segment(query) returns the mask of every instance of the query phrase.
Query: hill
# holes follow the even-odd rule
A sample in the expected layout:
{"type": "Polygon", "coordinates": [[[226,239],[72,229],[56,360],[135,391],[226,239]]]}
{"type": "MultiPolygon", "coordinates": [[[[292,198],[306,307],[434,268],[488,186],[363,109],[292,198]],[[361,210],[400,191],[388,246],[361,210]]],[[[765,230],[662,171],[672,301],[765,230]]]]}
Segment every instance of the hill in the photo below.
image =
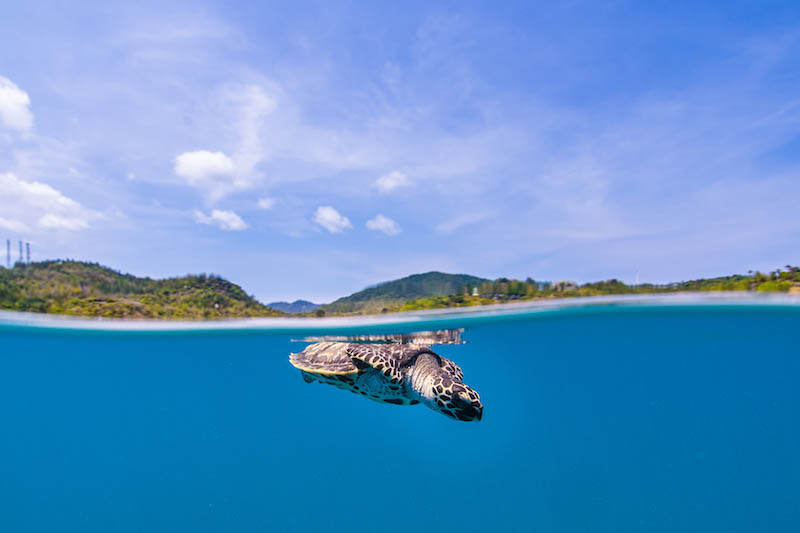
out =
{"type": "Polygon", "coordinates": [[[321,306],[317,304],[304,300],[297,300],[291,303],[286,301],[274,302],[267,304],[268,307],[286,313],[294,314],[295,313],[304,313],[314,311],[321,306]]]}
{"type": "Polygon", "coordinates": [[[326,314],[357,313],[366,313],[377,312],[394,307],[410,300],[456,294],[462,291],[466,285],[475,286],[487,281],[486,279],[464,274],[449,274],[438,272],[430,272],[422,274],[417,274],[396,280],[385,282],[373,287],[368,288],[320,307],[326,314]]]}
{"type": "Polygon", "coordinates": [[[755,272],[748,275],[737,275],[672,283],[664,285],[649,284],[629,285],[615,279],[589,283],[581,285],[571,281],[537,282],[529,278],[524,281],[501,278],[479,284],[475,288],[475,294],[456,294],[414,299],[388,308],[388,312],[407,311],[485,305],[515,301],[628,294],[644,294],[690,292],[746,291],[765,292],[786,292],[792,294],[800,294],[800,267],[787,265],[785,270],[778,269],[769,273],[755,272]]]}
{"type": "Polygon", "coordinates": [[[22,311],[125,318],[160,318],[205,319],[234,317],[280,316],[284,314],[261,304],[243,291],[241,287],[218,276],[204,274],[157,280],[124,274],[97,264],[67,260],[19,264],[10,269],[0,269],[0,309],[22,311]]]}

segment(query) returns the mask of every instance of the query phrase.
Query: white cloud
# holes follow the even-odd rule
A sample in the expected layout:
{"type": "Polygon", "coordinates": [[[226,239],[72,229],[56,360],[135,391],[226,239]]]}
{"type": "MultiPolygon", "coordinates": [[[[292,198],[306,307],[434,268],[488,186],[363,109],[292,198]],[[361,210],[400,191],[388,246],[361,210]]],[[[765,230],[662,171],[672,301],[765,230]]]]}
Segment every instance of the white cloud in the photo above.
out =
{"type": "Polygon", "coordinates": [[[76,230],[88,228],[88,221],[80,218],[71,218],[54,214],[46,214],[39,218],[38,223],[40,227],[47,229],[59,229],[76,230]]]}
{"type": "Polygon", "coordinates": [[[214,144],[222,143],[235,148],[231,155],[218,151],[200,150],[182,153],[174,159],[174,173],[185,179],[187,183],[201,190],[209,202],[214,202],[225,196],[235,192],[250,189],[260,182],[264,177],[256,168],[268,155],[269,142],[265,142],[261,137],[264,120],[277,108],[277,101],[268,91],[257,85],[232,84],[223,86],[220,90],[217,112],[224,127],[215,127],[207,142],[214,144]]]}
{"type": "Polygon", "coordinates": [[[271,209],[275,206],[276,202],[274,198],[265,197],[258,200],[257,205],[260,209],[267,210],[271,209]]]}
{"type": "Polygon", "coordinates": [[[411,186],[411,183],[406,174],[398,171],[394,171],[380,177],[375,181],[374,186],[383,194],[388,194],[399,188],[411,186]]]}
{"type": "Polygon", "coordinates": [[[214,225],[224,230],[231,231],[239,231],[250,227],[242,218],[233,211],[225,210],[218,210],[214,209],[209,216],[198,210],[194,211],[195,220],[199,223],[209,225],[214,225]]]}
{"type": "Polygon", "coordinates": [[[186,179],[187,183],[201,190],[209,201],[214,202],[234,191],[248,189],[253,184],[246,175],[239,171],[233,159],[222,152],[214,152],[203,150],[185,152],[177,156],[174,161],[174,170],[177,175],[186,179]]]}
{"type": "Polygon", "coordinates": [[[266,149],[261,138],[261,131],[265,117],[273,112],[277,106],[276,99],[258,85],[231,86],[224,91],[225,99],[237,107],[237,119],[234,124],[240,139],[240,144],[234,155],[237,167],[243,173],[254,179],[253,173],[255,168],[266,156],[266,149]]]}
{"type": "Polygon", "coordinates": [[[8,230],[14,232],[22,232],[29,231],[28,226],[20,221],[7,219],[0,217],[0,228],[8,230]]]}
{"type": "Polygon", "coordinates": [[[177,175],[186,178],[189,183],[194,185],[209,181],[221,176],[228,176],[232,174],[234,170],[233,162],[228,156],[221,152],[213,152],[202,150],[197,151],[187,152],[178,155],[175,159],[174,171],[177,175]]]}
{"type": "Polygon", "coordinates": [[[337,210],[330,206],[321,206],[317,208],[313,221],[332,233],[339,233],[347,229],[352,228],[352,225],[348,218],[340,214],[337,210]]]}
{"type": "Polygon", "coordinates": [[[376,231],[381,231],[387,235],[392,236],[399,234],[402,231],[398,223],[391,219],[379,213],[375,218],[371,219],[366,222],[366,227],[371,230],[376,231]]]}
{"type": "Polygon", "coordinates": [[[0,121],[5,127],[22,132],[27,132],[31,130],[33,126],[33,115],[29,109],[30,101],[29,95],[7,78],[0,76],[0,121]]]}
{"type": "Polygon", "coordinates": [[[61,229],[76,230],[88,228],[91,219],[99,217],[99,214],[84,207],[47,184],[35,181],[28,182],[19,178],[13,173],[0,174],[0,189],[3,193],[0,197],[0,210],[12,218],[3,218],[0,226],[10,229],[14,227],[21,228],[17,231],[34,226],[44,229],[61,229]]]}

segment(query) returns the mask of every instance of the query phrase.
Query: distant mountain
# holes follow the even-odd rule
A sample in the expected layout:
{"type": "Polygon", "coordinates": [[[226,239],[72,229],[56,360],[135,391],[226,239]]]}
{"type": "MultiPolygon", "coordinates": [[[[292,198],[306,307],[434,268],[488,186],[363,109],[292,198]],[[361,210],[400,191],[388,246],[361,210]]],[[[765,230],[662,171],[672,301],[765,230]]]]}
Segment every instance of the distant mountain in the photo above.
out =
{"type": "Polygon", "coordinates": [[[422,274],[417,274],[396,280],[382,283],[321,306],[326,313],[349,313],[380,312],[383,308],[420,298],[451,295],[463,290],[465,285],[477,285],[488,280],[483,278],[462,274],[450,274],[438,272],[429,272],[422,274]]]}
{"type": "Polygon", "coordinates": [[[124,274],[98,264],[66,260],[31,263],[19,263],[10,269],[0,269],[0,309],[23,311],[124,318],[159,318],[204,319],[240,317],[284,316],[281,312],[265,306],[246,293],[241,287],[218,276],[205,274],[158,280],[124,274]]]}
{"type": "Polygon", "coordinates": [[[284,301],[274,302],[267,304],[267,307],[286,313],[301,313],[313,311],[320,307],[320,304],[316,304],[305,300],[297,300],[291,303],[284,301]]]}

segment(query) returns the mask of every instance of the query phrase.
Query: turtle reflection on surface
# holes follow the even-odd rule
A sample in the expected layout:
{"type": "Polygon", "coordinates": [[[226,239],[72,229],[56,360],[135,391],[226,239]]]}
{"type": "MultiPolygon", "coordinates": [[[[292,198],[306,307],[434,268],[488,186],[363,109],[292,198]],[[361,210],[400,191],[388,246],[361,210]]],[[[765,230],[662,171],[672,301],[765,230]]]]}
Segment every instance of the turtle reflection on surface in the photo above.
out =
{"type": "Polygon", "coordinates": [[[461,338],[464,328],[454,329],[416,332],[404,334],[381,334],[346,336],[309,336],[294,342],[337,342],[366,343],[387,344],[391,343],[400,344],[413,344],[426,346],[448,344],[464,344],[461,338]]]}

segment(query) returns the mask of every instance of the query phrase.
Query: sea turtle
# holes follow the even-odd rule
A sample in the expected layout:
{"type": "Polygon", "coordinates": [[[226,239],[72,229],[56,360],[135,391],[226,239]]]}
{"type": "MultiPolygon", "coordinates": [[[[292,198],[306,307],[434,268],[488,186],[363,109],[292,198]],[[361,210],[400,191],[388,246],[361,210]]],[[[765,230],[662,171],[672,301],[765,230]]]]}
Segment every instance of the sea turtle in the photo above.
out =
{"type": "Polygon", "coordinates": [[[477,392],[462,382],[463,371],[457,364],[435,353],[427,346],[403,344],[381,344],[326,342],[317,342],[306,347],[302,352],[290,355],[290,363],[301,371],[303,379],[308,383],[317,381],[359,394],[376,401],[399,405],[411,405],[422,403],[434,410],[458,420],[467,421],[482,420],[483,405],[477,392]]]}

